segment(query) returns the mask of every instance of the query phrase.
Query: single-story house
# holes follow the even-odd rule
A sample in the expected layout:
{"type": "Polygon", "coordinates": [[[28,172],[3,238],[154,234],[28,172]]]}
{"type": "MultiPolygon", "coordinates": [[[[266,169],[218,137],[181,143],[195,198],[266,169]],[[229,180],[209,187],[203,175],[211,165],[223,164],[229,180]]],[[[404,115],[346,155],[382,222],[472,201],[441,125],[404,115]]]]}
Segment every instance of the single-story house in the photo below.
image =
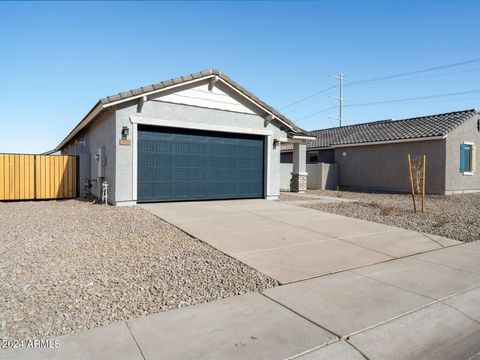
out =
{"type": "MultiPolygon", "coordinates": [[[[480,113],[474,109],[398,120],[386,120],[314,131],[316,139],[307,143],[307,164],[335,164],[337,186],[344,189],[351,189],[402,192],[408,192],[410,188],[407,158],[408,153],[413,156],[426,155],[426,192],[433,194],[450,194],[480,191],[479,159],[476,155],[476,149],[480,141],[480,113]]],[[[282,147],[281,162],[286,165],[292,161],[292,148],[288,143],[282,147]]],[[[313,181],[311,173],[308,181],[313,181]]]]}
{"type": "Polygon", "coordinates": [[[279,194],[280,153],[281,143],[291,144],[295,168],[292,177],[292,191],[303,191],[306,186],[305,157],[307,140],[315,138],[218,70],[209,70],[180,77],[121,93],[101,99],[54,150],[66,155],[77,155],[80,160],[79,178],[81,194],[88,192],[98,197],[102,195],[103,183],[108,183],[108,202],[119,205],[130,205],[139,202],[241,198],[276,198],[279,194]]]}

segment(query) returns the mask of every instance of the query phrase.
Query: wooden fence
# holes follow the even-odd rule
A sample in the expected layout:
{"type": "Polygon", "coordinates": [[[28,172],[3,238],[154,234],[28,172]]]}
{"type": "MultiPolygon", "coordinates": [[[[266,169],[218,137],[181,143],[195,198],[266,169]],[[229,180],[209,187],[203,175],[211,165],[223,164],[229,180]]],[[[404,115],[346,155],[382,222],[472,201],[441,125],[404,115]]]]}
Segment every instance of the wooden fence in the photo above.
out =
{"type": "Polygon", "coordinates": [[[77,158],[73,156],[39,155],[9,154],[0,154],[0,200],[21,200],[73,198],[77,196],[77,158]]]}

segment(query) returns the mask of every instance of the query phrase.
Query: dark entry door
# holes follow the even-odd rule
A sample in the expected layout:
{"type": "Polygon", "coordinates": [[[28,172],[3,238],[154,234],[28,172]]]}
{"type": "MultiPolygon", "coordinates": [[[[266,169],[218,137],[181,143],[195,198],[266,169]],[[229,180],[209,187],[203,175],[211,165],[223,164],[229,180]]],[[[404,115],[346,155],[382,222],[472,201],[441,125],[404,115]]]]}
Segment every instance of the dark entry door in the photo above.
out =
{"type": "Polygon", "coordinates": [[[149,126],[139,126],[138,133],[138,202],[181,200],[221,199],[236,198],[259,198],[263,196],[264,160],[264,141],[262,136],[203,131],[149,126]]]}

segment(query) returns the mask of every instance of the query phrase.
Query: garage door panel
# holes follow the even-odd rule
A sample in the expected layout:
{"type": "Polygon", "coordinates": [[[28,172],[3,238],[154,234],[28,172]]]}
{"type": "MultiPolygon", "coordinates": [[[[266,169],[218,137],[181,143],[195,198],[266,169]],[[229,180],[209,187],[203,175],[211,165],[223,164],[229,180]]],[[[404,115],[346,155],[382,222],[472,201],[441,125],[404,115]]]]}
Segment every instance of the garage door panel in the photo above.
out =
{"type": "Polygon", "coordinates": [[[173,183],[172,184],[172,196],[176,196],[180,198],[184,198],[189,196],[190,194],[190,184],[187,182],[182,182],[178,181],[173,183]]]}
{"type": "Polygon", "coordinates": [[[177,169],[172,169],[172,176],[171,180],[174,182],[187,182],[191,180],[190,177],[190,169],[186,168],[175,168],[177,169]]]}
{"type": "Polygon", "coordinates": [[[174,154],[171,158],[172,159],[174,163],[173,166],[177,168],[190,168],[190,164],[191,156],[189,155],[178,154],[174,154]]]}
{"type": "Polygon", "coordinates": [[[142,174],[145,182],[150,182],[155,180],[154,170],[152,169],[149,170],[145,169],[142,172],[144,173],[142,174]]]}
{"type": "Polygon", "coordinates": [[[237,173],[237,177],[236,175],[237,180],[239,180],[243,182],[248,182],[251,180],[252,176],[251,177],[252,172],[248,169],[238,169],[236,173],[237,173]]]}
{"type": "Polygon", "coordinates": [[[205,166],[209,168],[211,168],[220,169],[222,166],[222,158],[220,157],[213,156],[211,157],[207,157],[205,160],[205,166]]]}
{"type": "Polygon", "coordinates": [[[204,182],[206,179],[206,170],[202,168],[192,168],[190,171],[190,178],[192,182],[204,182]]]}
{"type": "Polygon", "coordinates": [[[151,185],[144,184],[138,186],[138,196],[139,198],[148,199],[154,199],[154,187],[151,185]]]}
{"type": "Polygon", "coordinates": [[[189,154],[190,152],[190,144],[188,143],[183,142],[179,143],[175,143],[175,152],[179,154],[189,154]]]}
{"type": "Polygon", "coordinates": [[[153,152],[155,148],[155,142],[151,140],[149,140],[139,139],[138,144],[138,151],[145,152],[153,152]]]}
{"type": "Polygon", "coordinates": [[[171,167],[171,158],[169,155],[157,154],[155,156],[153,155],[148,155],[150,156],[152,160],[151,161],[152,166],[154,165],[155,167],[160,168],[164,167],[169,168],[171,167]]]}
{"type": "Polygon", "coordinates": [[[206,161],[205,157],[198,156],[192,155],[192,156],[190,159],[190,163],[192,168],[202,168],[206,167],[206,161]]]}
{"type": "Polygon", "coordinates": [[[231,144],[226,144],[222,145],[222,154],[226,156],[235,156],[237,150],[235,145],[231,144]]]}
{"type": "Polygon", "coordinates": [[[192,143],[191,146],[191,153],[194,154],[204,154],[206,150],[206,145],[202,143],[192,143]]]}
{"type": "Polygon", "coordinates": [[[172,180],[171,168],[156,168],[155,171],[152,171],[152,175],[153,173],[154,175],[151,180],[158,181],[171,182],[172,180]]]}
{"type": "Polygon", "coordinates": [[[211,182],[206,184],[206,193],[209,194],[216,194],[221,193],[221,189],[222,183],[220,182],[211,182]]]}
{"type": "Polygon", "coordinates": [[[154,150],[151,151],[155,151],[157,153],[170,153],[171,151],[171,143],[166,141],[158,141],[154,142],[154,150]]]}
{"type": "Polygon", "coordinates": [[[230,157],[224,157],[222,160],[222,168],[225,169],[235,169],[235,163],[234,158],[229,156],[230,157]]]}
{"type": "Polygon", "coordinates": [[[223,169],[222,171],[221,180],[227,182],[234,183],[235,177],[235,170],[233,169],[223,169]]]}
{"type": "Polygon", "coordinates": [[[144,168],[146,167],[150,167],[154,165],[154,157],[153,155],[143,154],[143,153],[138,156],[138,165],[144,168]]]}
{"type": "Polygon", "coordinates": [[[190,188],[191,186],[191,194],[195,194],[198,196],[203,196],[207,195],[206,183],[191,183],[190,188]]]}
{"type": "Polygon", "coordinates": [[[205,180],[209,182],[214,182],[219,179],[220,175],[220,169],[216,168],[207,168],[205,171],[206,176],[205,180]]]}
{"type": "Polygon", "coordinates": [[[169,199],[172,195],[172,193],[171,182],[156,182],[154,188],[154,196],[150,199],[148,200],[169,199]]]}
{"type": "Polygon", "coordinates": [[[259,136],[200,131],[185,129],[178,129],[144,126],[139,126],[138,139],[138,201],[147,201],[213,199],[258,197],[263,197],[263,185],[264,147],[263,138],[259,136]]]}

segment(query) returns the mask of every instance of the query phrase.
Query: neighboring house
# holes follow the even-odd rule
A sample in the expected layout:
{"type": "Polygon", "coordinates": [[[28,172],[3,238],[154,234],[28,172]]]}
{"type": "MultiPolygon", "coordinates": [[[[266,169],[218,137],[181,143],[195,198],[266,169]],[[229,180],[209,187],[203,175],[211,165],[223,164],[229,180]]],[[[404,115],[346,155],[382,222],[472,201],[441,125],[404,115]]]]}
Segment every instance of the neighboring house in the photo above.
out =
{"type": "MultiPolygon", "coordinates": [[[[404,192],[409,191],[409,184],[407,154],[416,155],[426,155],[427,160],[426,173],[426,192],[434,194],[448,194],[480,191],[479,159],[476,155],[476,149],[480,141],[480,118],[478,110],[469,110],[398,120],[387,120],[315,131],[316,139],[307,144],[307,163],[336,163],[337,183],[341,188],[350,189],[404,192]]],[[[290,163],[292,155],[291,146],[284,144],[281,157],[282,163],[290,163]]],[[[309,181],[313,179],[309,175],[309,181]]]]}
{"type": "Polygon", "coordinates": [[[101,99],[61,143],[55,148],[63,154],[78,155],[80,159],[79,180],[82,194],[84,190],[83,183],[94,196],[101,197],[102,182],[108,182],[108,202],[120,205],[131,205],[137,202],[239,198],[275,198],[279,195],[280,143],[292,143],[296,161],[292,191],[302,191],[306,183],[305,162],[306,140],[313,139],[312,135],[297,127],[294,123],[217,70],[209,70],[173,79],[101,99]]]}

